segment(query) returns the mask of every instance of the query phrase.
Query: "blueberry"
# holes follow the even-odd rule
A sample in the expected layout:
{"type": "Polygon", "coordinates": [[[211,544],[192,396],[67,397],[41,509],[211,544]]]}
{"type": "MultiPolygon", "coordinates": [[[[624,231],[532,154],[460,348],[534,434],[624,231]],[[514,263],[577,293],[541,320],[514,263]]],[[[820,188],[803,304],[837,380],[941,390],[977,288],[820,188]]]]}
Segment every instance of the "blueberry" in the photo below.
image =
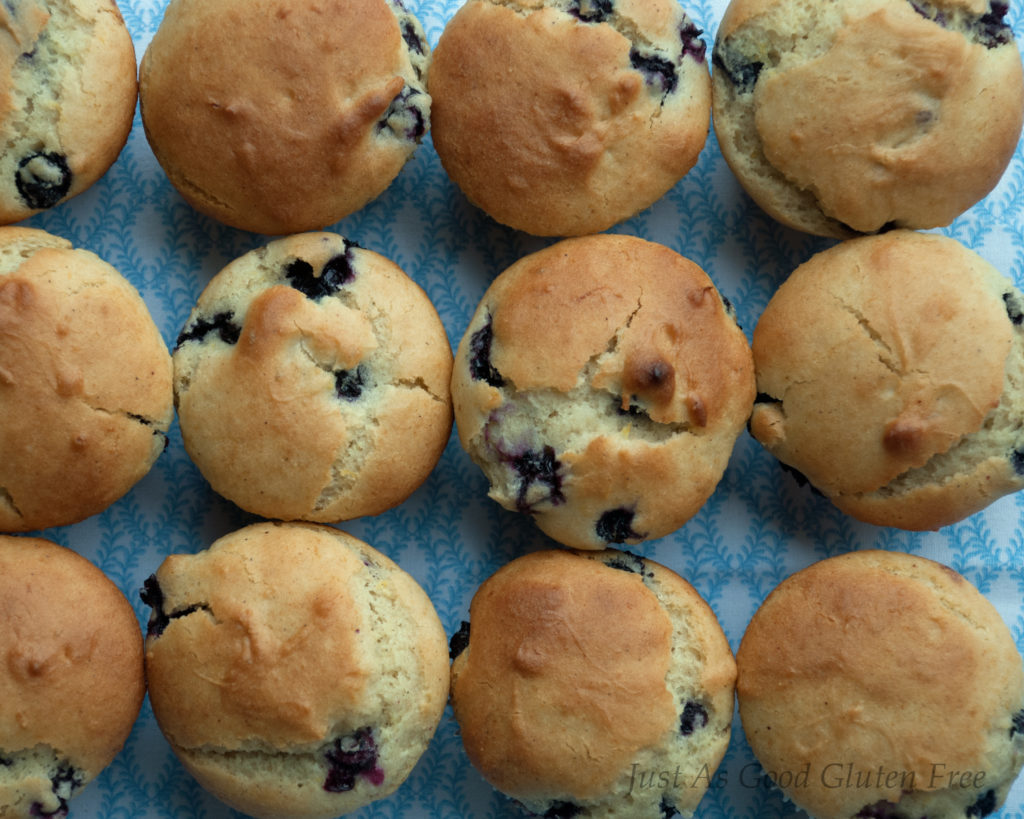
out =
{"type": "Polygon", "coordinates": [[[487,323],[470,337],[470,355],[469,367],[472,378],[476,380],[483,380],[491,386],[498,388],[504,386],[504,379],[493,366],[490,359],[493,340],[493,332],[492,321],[489,316],[487,323]]]}
{"type": "Polygon", "coordinates": [[[554,801],[548,809],[543,815],[546,819],[571,819],[581,814],[584,810],[578,805],[568,801],[554,801]]]}
{"type": "Polygon", "coordinates": [[[789,474],[800,488],[809,487],[814,494],[819,496],[824,497],[823,493],[819,489],[813,485],[804,473],[792,466],[781,461],[778,461],[781,470],[789,474]]]}
{"type": "Polygon", "coordinates": [[[630,52],[630,61],[633,68],[645,75],[646,82],[651,85],[658,83],[664,95],[671,94],[677,86],[678,80],[676,69],[672,62],[660,56],[640,53],[635,47],[630,52]]]}
{"type": "Polygon", "coordinates": [[[573,0],[568,12],[584,22],[591,23],[598,23],[602,22],[613,13],[613,4],[612,0],[573,0]]]}
{"type": "Polygon", "coordinates": [[[608,543],[621,543],[631,540],[643,539],[643,535],[633,530],[632,525],[635,515],[635,511],[622,507],[605,511],[596,523],[596,533],[598,538],[608,543]]]}
{"type": "Polygon", "coordinates": [[[212,332],[216,332],[222,341],[228,344],[236,344],[241,334],[241,329],[234,321],[234,314],[230,311],[222,311],[217,313],[210,319],[199,317],[191,325],[187,325],[181,332],[176,341],[175,349],[190,341],[201,341],[212,332]]]}
{"type": "Polygon", "coordinates": [[[724,73],[735,87],[738,93],[747,93],[752,92],[757,81],[760,73],[764,66],[764,62],[746,60],[740,55],[733,53],[727,46],[714,49],[712,60],[713,65],[724,73]]]}
{"type": "Polygon", "coordinates": [[[906,814],[902,813],[896,804],[888,801],[883,800],[878,802],[866,805],[856,814],[854,819],[907,819],[906,814]]]}
{"type": "Polygon", "coordinates": [[[75,791],[83,785],[84,779],[82,775],[66,762],[59,766],[57,773],[51,779],[51,787],[54,795],[58,801],[58,807],[52,811],[45,810],[40,802],[33,803],[30,808],[30,815],[39,819],[50,819],[54,817],[60,818],[68,816],[68,802],[75,791]]]}
{"type": "Polygon", "coordinates": [[[981,43],[987,48],[992,48],[1010,43],[1013,39],[1012,29],[1005,19],[1009,9],[1008,4],[1001,2],[992,2],[989,11],[985,14],[980,16],[977,21],[973,23],[972,28],[981,43]]]}
{"type": "Polygon", "coordinates": [[[682,714],[680,718],[680,733],[684,736],[690,736],[696,730],[705,727],[708,723],[709,719],[708,714],[704,706],[694,701],[687,701],[684,706],[682,714]]]}
{"type": "Polygon", "coordinates": [[[659,808],[661,813],[662,819],[671,819],[676,816],[680,815],[680,813],[676,807],[668,802],[667,797],[663,797],[660,803],[659,808]]]}
{"type": "Polygon", "coordinates": [[[1010,738],[1014,737],[1017,733],[1024,735],[1024,709],[1015,713],[1012,718],[1012,724],[1010,730],[1010,738]]]}
{"type": "Polygon", "coordinates": [[[33,209],[45,209],[53,207],[65,197],[70,189],[73,177],[65,156],[55,152],[38,152],[25,157],[19,162],[15,176],[16,187],[26,205],[33,209]]]}
{"type": "Polygon", "coordinates": [[[349,402],[357,400],[362,394],[366,385],[364,380],[365,372],[361,365],[353,370],[340,370],[335,372],[335,391],[338,397],[349,402]]]}
{"type": "Polygon", "coordinates": [[[1020,476],[1024,476],[1024,450],[1017,448],[1010,452],[1010,462],[1016,474],[1020,476]]]}
{"type": "Polygon", "coordinates": [[[342,254],[334,255],[322,268],[318,276],[315,272],[313,266],[307,261],[297,258],[287,264],[284,270],[285,277],[289,285],[298,290],[311,300],[317,300],[334,294],[356,277],[352,268],[350,252],[353,245],[346,241],[346,249],[342,254]]]}
{"type": "Polygon", "coordinates": [[[421,141],[427,130],[427,125],[423,110],[425,99],[416,100],[417,97],[424,98],[423,93],[409,86],[405,86],[402,90],[392,101],[381,119],[377,124],[377,131],[391,130],[395,135],[417,143],[421,141]]]}
{"type": "Polygon", "coordinates": [[[527,496],[532,486],[539,483],[548,487],[549,491],[544,499],[556,504],[564,502],[565,498],[561,491],[561,478],[558,472],[561,465],[552,446],[546,445],[540,452],[529,450],[522,454],[508,458],[509,464],[520,478],[516,505],[520,512],[531,512],[533,506],[543,501],[527,502],[527,496]]]}
{"type": "Polygon", "coordinates": [[[628,552],[622,552],[605,561],[605,565],[611,568],[632,573],[644,575],[644,563],[641,558],[628,552]]]}
{"type": "Polygon", "coordinates": [[[355,788],[356,776],[361,776],[376,785],[382,784],[385,774],[378,766],[377,748],[371,728],[365,727],[358,730],[351,736],[336,740],[324,754],[328,765],[328,772],[323,785],[324,790],[333,793],[347,792],[355,788]]]}
{"type": "Polygon", "coordinates": [[[1003,294],[1003,298],[1007,314],[1014,326],[1020,326],[1024,320],[1024,308],[1022,308],[1020,301],[1015,293],[1011,292],[1007,292],[1003,294]]]}
{"type": "Polygon", "coordinates": [[[693,22],[687,21],[685,25],[680,28],[680,36],[682,44],[682,54],[684,57],[688,56],[694,59],[699,63],[704,63],[706,56],[706,44],[702,38],[703,31],[696,26],[693,22]]]}
{"type": "Polygon", "coordinates": [[[969,819],[973,817],[985,817],[995,812],[997,805],[997,797],[994,789],[990,789],[979,796],[977,800],[970,806],[966,809],[966,816],[969,819]]]}
{"type": "Polygon", "coordinates": [[[187,616],[197,611],[204,610],[208,611],[209,607],[203,604],[194,604],[169,613],[164,610],[165,597],[155,575],[150,575],[144,582],[140,595],[141,601],[152,609],[147,626],[146,637],[159,637],[172,620],[187,616]]]}
{"type": "Polygon", "coordinates": [[[462,621],[458,630],[452,636],[449,642],[449,656],[452,661],[463,652],[469,645],[470,633],[470,623],[467,621],[462,621]]]}
{"type": "Polygon", "coordinates": [[[423,56],[426,52],[425,44],[411,21],[407,20],[401,25],[402,37],[410,51],[423,56]]]}

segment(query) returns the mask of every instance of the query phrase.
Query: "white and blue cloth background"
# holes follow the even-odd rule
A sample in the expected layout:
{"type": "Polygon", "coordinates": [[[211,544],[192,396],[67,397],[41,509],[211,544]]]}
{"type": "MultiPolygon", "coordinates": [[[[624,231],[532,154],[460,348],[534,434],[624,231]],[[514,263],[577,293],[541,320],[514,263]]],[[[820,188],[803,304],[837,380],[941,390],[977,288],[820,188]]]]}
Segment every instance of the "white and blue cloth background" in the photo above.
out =
{"type": "MultiPolygon", "coordinates": [[[[809,563],[844,551],[873,548],[905,551],[937,559],[959,570],[992,601],[1024,649],[1024,494],[1004,498],[982,513],[936,533],[909,533],[857,523],[783,473],[773,458],[744,432],[720,486],[699,514],[675,534],[634,549],[670,567],[692,582],[716,612],[734,650],[757,606],[775,585],[809,563]]],[[[231,229],[197,214],[178,196],[153,158],[137,113],[127,146],[109,173],[85,194],[25,223],[61,235],[112,263],[139,289],[170,347],[205,283],[226,263],[269,239],[231,229]]],[[[454,349],[489,281],[519,257],[550,243],[499,226],[469,204],[447,178],[428,137],[386,193],[331,229],[397,262],[434,300],[454,349]]],[[[449,635],[460,626],[477,585],[504,563],[529,550],[554,547],[526,517],[503,510],[486,497],[487,484],[453,437],[433,475],[406,503],[382,515],[341,525],[387,554],[413,575],[430,595],[449,635]]],[[[657,204],[612,230],[663,243],[701,265],[735,307],[748,336],[774,290],[800,262],[832,243],[780,228],[746,197],[725,165],[712,133],[696,167],[657,204]]],[[[79,524],[42,533],[95,561],[132,601],[142,624],[149,615],[138,594],[144,580],[171,553],[196,552],[252,519],[213,493],[186,456],[176,424],[168,447],[148,476],[108,511],[79,524]]],[[[73,817],[211,819],[237,816],[199,787],[176,761],[156,725],[147,701],[125,749],[105,772],[70,803],[73,817]]],[[[353,815],[360,817],[502,818],[521,815],[510,802],[492,790],[468,764],[449,708],[419,766],[396,794],[353,815]]],[[[998,188],[943,232],[971,247],[1018,283],[1024,285],[1024,159],[1020,145],[998,188]]],[[[736,719],[729,751],[697,815],[703,819],[773,819],[801,815],[762,777],[736,719]]],[[[119,0],[140,58],[163,15],[167,0],[119,0]]],[[[432,47],[461,0],[406,0],[427,31],[432,47]]],[[[711,46],[726,0],[692,0],[684,4],[711,46]]],[[[999,817],[1024,819],[1024,783],[1017,783],[999,817]]],[[[1020,10],[1013,8],[1009,18],[1020,36],[1020,10]]]]}

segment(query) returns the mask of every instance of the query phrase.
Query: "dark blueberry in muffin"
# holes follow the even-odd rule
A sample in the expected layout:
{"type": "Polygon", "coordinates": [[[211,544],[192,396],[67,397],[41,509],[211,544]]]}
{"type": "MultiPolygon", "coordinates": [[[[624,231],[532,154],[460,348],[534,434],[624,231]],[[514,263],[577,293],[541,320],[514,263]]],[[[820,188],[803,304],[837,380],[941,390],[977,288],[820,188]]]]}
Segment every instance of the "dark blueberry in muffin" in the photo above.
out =
{"type": "Polygon", "coordinates": [[[632,526],[635,515],[635,511],[622,507],[605,511],[598,520],[595,527],[598,538],[609,543],[622,543],[628,540],[635,540],[642,539],[643,535],[635,531],[632,526]]]}
{"type": "Polygon", "coordinates": [[[632,573],[644,575],[644,563],[641,558],[628,552],[622,552],[605,561],[605,564],[611,568],[632,573]]]}
{"type": "Polygon", "coordinates": [[[727,45],[717,48],[713,51],[712,64],[726,75],[738,93],[747,93],[752,92],[761,71],[764,67],[764,63],[760,61],[751,61],[746,59],[741,55],[733,52],[727,45]]]}
{"type": "Polygon", "coordinates": [[[1007,292],[1003,294],[1003,298],[1007,314],[1014,326],[1020,326],[1024,320],[1024,310],[1017,295],[1012,292],[1007,292]]]}
{"type": "Polygon", "coordinates": [[[427,130],[427,122],[424,114],[425,94],[409,86],[405,86],[399,94],[393,99],[384,115],[377,124],[378,133],[389,130],[398,137],[417,142],[421,141],[427,130]]]}
{"type": "Polygon", "coordinates": [[[352,370],[340,370],[335,372],[335,392],[338,397],[349,402],[357,400],[363,393],[365,386],[363,366],[360,366],[352,370]]]}
{"type": "Polygon", "coordinates": [[[1017,448],[1010,453],[1010,462],[1016,474],[1019,475],[1024,476],[1024,450],[1017,448]]]}
{"type": "Polygon", "coordinates": [[[969,819],[973,817],[985,817],[995,812],[997,805],[997,797],[994,789],[990,789],[980,795],[978,799],[970,806],[967,808],[966,815],[969,819]]]}
{"type": "Polygon", "coordinates": [[[855,819],[907,819],[906,815],[900,811],[895,803],[883,800],[878,802],[866,805],[855,815],[855,819]]]}
{"type": "Polygon", "coordinates": [[[573,0],[569,10],[571,14],[584,22],[593,23],[603,22],[613,11],[613,4],[612,0],[573,0]]]}
{"type": "Polygon", "coordinates": [[[324,754],[328,765],[328,772],[323,785],[324,790],[334,793],[350,791],[355,787],[356,777],[361,776],[377,786],[384,781],[384,771],[378,767],[377,749],[372,729],[368,726],[358,730],[352,735],[336,740],[324,754]]]}
{"type": "Polygon", "coordinates": [[[27,206],[33,209],[45,209],[53,207],[65,197],[70,189],[73,177],[65,156],[55,152],[38,152],[25,157],[19,162],[15,175],[16,188],[27,206]]]}
{"type": "Polygon", "coordinates": [[[452,661],[463,652],[469,645],[470,633],[470,623],[467,621],[462,621],[458,630],[452,636],[449,642],[449,656],[452,661]]]}
{"type": "Polygon", "coordinates": [[[307,261],[297,258],[287,264],[284,270],[285,277],[289,285],[303,293],[308,299],[317,300],[334,294],[343,286],[349,283],[356,277],[352,268],[350,255],[351,245],[346,244],[345,252],[332,257],[322,268],[318,276],[315,272],[313,266],[307,261]]]}
{"type": "Polygon", "coordinates": [[[517,509],[522,512],[529,512],[537,503],[548,500],[555,504],[565,501],[561,489],[561,478],[558,472],[561,465],[552,446],[547,445],[541,451],[529,450],[520,455],[511,457],[508,462],[521,479],[517,496],[517,509]],[[547,497],[539,501],[527,502],[527,495],[535,483],[548,487],[547,497]]]}
{"type": "Polygon", "coordinates": [[[176,341],[175,349],[190,341],[202,341],[208,335],[215,332],[226,344],[236,344],[241,334],[241,329],[234,321],[234,314],[230,311],[217,312],[211,319],[200,317],[182,330],[176,341]]]}
{"type": "Polygon", "coordinates": [[[490,359],[493,340],[493,332],[492,321],[489,316],[487,323],[473,334],[470,339],[470,355],[469,367],[472,378],[476,380],[483,380],[491,386],[498,388],[504,386],[504,379],[493,366],[490,359]]]}
{"type": "Polygon", "coordinates": [[[167,613],[164,608],[165,600],[164,595],[155,575],[150,575],[144,582],[140,595],[142,602],[151,607],[152,611],[147,625],[146,637],[159,637],[173,619],[184,617],[201,610],[209,611],[209,607],[203,604],[195,604],[167,613]]]}
{"type": "Polygon", "coordinates": [[[547,819],[571,819],[581,814],[583,810],[580,806],[568,801],[555,801],[543,815],[547,819]]]}
{"type": "Polygon", "coordinates": [[[52,811],[45,810],[42,804],[37,802],[30,807],[30,814],[41,819],[49,819],[53,817],[66,817],[68,813],[68,802],[75,791],[83,785],[83,776],[70,765],[65,763],[60,765],[57,772],[51,779],[51,788],[59,803],[58,807],[52,811]]]}
{"type": "Polygon", "coordinates": [[[692,735],[694,731],[704,727],[708,724],[709,718],[708,714],[704,706],[697,702],[693,701],[687,701],[684,706],[682,714],[680,718],[680,733],[685,736],[692,735]]]}
{"type": "Polygon", "coordinates": [[[1008,4],[1001,2],[993,2],[988,12],[980,17],[971,27],[979,42],[987,48],[993,48],[1010,43],[1013,39],[1013,31],[1005,19],[1009,9],[1008,4]]]}
{"type": "Polygon", "coordinates": [[[633,68],[643,74],[648,85],[658,84],[661,88],[662,94],[667,95],[672,93],[678,85],[678,78],[675,67],[672,62],[665,58],[657,55],[641,53],[638,49],[634,48],[630,50],[630,61],[633,68]]]}
{"type": "Polygon", "coordinates": [[[330,258],[324,265],[321,272],[320,279],[325,288],[329,289],[331,293],[336,292],[342,287],[355,280],[355,272],[352,265],[352,250],[355,245],[346,242],[346,250],[330,258]]]}
{"type": "Polygon", "coordinates": [[[426,53],[426,48],[422,39],[411,21],[406,20],[401,27],[402,37],[410,51],[416,54],[423,55],[426,53]]]}
{"type": "Polygon", "coordinates": [[[704,32],[693,23],[688,21],[680,30],[680,34],[682,45],[682,53],[684,57],[688,56],[694,59],[699,63],[703,63],[706,57],[706,44],[701,36],[704,32]]]}
{"type": "Polygon", "coordinates": [[[1013,738],[1016,734],[1020,734],[1024,735],[1024,709],[1015,713],[1012,718],[1010,732],[1010,737],[1013,738]]]}
{"type": "Polygon", "coordinates": [[[671,819],[676,816],[680,815],[678,809],[673,805],[669,803],[666,797],[663,797],[659,806],[662,819],[671,819]]]}

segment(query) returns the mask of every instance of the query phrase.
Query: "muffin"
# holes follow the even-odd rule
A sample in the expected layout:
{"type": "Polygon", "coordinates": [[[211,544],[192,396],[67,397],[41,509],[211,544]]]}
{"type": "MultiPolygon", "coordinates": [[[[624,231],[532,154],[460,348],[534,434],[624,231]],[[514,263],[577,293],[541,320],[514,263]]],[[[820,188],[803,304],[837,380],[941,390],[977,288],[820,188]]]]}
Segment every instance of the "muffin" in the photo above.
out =
{"type": "Polygon", "coordinates": [[[667,247],[634,237],[602,234],[568,239],[520,259],[497,277],[483,296],[458,347],[452,379],[452,394],[460,443],[488,477],[491,497],[504,507],[531,515],[544,532],[564,545],[600,549],[611,543],[635,543],[669,534],[695,515],[720,482],[737,438],[748,418],[755,394],[751,350],[729,307],[703,270],[667,247]]]}
{"type": "Polygon", "coordinates": [[[6,226],[0,232],[0,531],[26,531],[73,523],[105,510],[144,477],[165,447],[173,412],[172,369],[168,350],[139,292],[114,268],[89,251],[73,248],[68,241],[40,230],[6,226]]]}
{"type": "Polygon", "coordinates": [[[430,101],[425,85],[430,49],[419,21],[396,0],[334,0],[282,3],[277,0],[172,0],[140,64],[140,105],[145,132],[155,156],[178,192],[198,211],[233,227],[265,234],[290,234],[322,228],[356,211],[385,191],[411,156],[429,127],[430,101]]]}
{"type": "Polygon", "coordinates": [[[252,816],[334,817],[391,794],[402,784],[431,740],[446,702],[449,679],[445,634],[429,598],[413,578],[377,550],[337,529],[309,524],[261,522],[226,535],[200,554],[169,556],[144,586],[143,599],[152,609],[146,640],[146,666],[154,715],[175,754],[202,786],[231,806],[252,816]]]}
{"type": "Polygon", "coordinates": [[[662,565],[611,548],[600,552],[540,551],[516,559],[491,576],[473,596],[469,620],[453,640],[451,703],[468,757],[492,785],[538,815],[568,817],[643,817],[690,816],[703,796],[730,741],[735,673],[733,654],[713,612],[690,584],[662,565]]]}
{"type": "Polygon", "coordinates": [[[114,0],[22,0],[0,5],[0,143],[5,147],[0,154],[0,224],[9,224],[56,205],[86,190],[110,168],[126,143],[131,128],[137,97],[136,62],[133,42],[114,0]]]}
{"type": "Polygon", "coordinates": [[[713,111],[715,130],[723,156],[748,194],[770,215],[789,227],[819,235],[845,238],[893,227],[921,229],[947,225],[991,191],[1008,165],[1020,135],[1024,100],[1021,58],[1006,17],[1007,4],[998,0],[833,0],[731,0],[718,30],[713,56],[713,111]]]}
{"type": "Polygon", "coordinates": [[[882,235],[849,240],[820,253],[796,269],[771,299],[752,334],[759,395],[751,419],[751,432],[776,458],[794,468],[844,512],[869,523],[913,530],[937,529],[965,518],[1024,485],[1024,295],[980,256],[949,237],[896,230],[882,235]]]}
{"type": "Polygon", "coordinates": [[[175,394],[184,447],[214,490],[246,510],[268,518],[330,522],[379,513],[405,500],[428,477],[447,443],[453,422],[449,389],[452,354],[443,325],[427,295],[396,264],[333,233],[310,233],[279,239],[239,257],[209,281],[179,336],[173,355],[175,394]]]}
{"type": "Polygon", "coordinates": [[[1024,671],[1013,637],[993,606],[963,577],[940,563],[897,552],[863,551],[823,560],[789,577],[770,594],[751,620],[737,653],[739,710],[746,737],[765,770],[773,771],[786,796],[816,819],[968,819],[987,816],[997,811],[1024,762],[1024,671]]]}
{"type": "Polygon", "coordinates": [[[138,716],[145,692],[142,634],[132,606],[118,588],[99,568],[73,551],[45,539],[0,535],[0,658],[0,702],[0,817],[7,819],[67,816],[69,800],[114,760],[127,739],[138,716]]]}
{"type": "Polygon", "coordinates": [[[500,223],[535,235],[566,236],[600,232],[648,207],[673,187],[694,166],[707,137],[710,118],[710,80],[701,33],[675,0],[530,0],[511,4],[494,0],[468,0],[446,24],[435,50],[428,86],[433,100],[433,142],[445,170],[468,199],[500,223]]]}

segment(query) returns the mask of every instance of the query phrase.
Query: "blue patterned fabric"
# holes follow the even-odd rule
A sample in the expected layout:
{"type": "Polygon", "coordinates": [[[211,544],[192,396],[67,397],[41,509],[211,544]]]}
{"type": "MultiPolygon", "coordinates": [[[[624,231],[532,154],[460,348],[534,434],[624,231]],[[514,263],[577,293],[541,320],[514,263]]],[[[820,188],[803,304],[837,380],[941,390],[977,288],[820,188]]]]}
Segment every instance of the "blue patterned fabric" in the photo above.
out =
{"type": "MultiPolygon", "coordinates": [[[[782,473],[774,460],[744,433],[720,487],[700,513],[677,533],[635,549],[687,577],[714,608],[735,650],[753,611],[777,582],[813,561],[849,550],[873,547],[918,553],[954,566],[991,599],[1024,648],[1024,494],[1006,498],[969,520],[936,533],[913,534],[856,523],[782,473]]],[[[27,222],[94,251],[124,273],[140,290],[170,347],[204,284],[227,262],[267,240],[223,226],[195,213],[176,193],[152,157],[138,115],[129,142],[113,169],[87,193],[27,222]]],[[[394,260],[425,288],[441,314],[454,348],[489,281],[514,260],[551,242],[499,227],[470,205],[448,180],[428,138],[385,195],[332,229],[394,260]]],[[[391,556],[420,582],[431,597],[449,634],[457,629],[476,587],[502,564],[529,550],[552,546],[527,518],[503,510],[486,497],[486,482],[453,436],[436,471],[410,500],[388,513],[341,526],[391,556]]],[[[660,242],[701,264],[735,306],[747,336],[774,290],[793,268],[829,243],[781,228],[753,205],[730,175],[712,135],[695,169],[657,204],[614,230],[660,242]]],[[[141,623],[149,616],[138,595],[143,582],[169,553],[197,551],[252,519],[210,491],[186,455],[176,425],[169,446],[152,471],[134,490],[104,513],[83,523],[42,533],[82,553],[100,565],[134,603],[141,623]]],[[[71,803],[71,817],[216,819],[237,815],[201,790],[176,761],[160,733],[147,703],[127,746],[111,766],[71,803]]],[[[398,793],[353,815],[360,817],[467,817],[482,819],[519,816],[518,810],[484,783],[467,762],[449,709],[426,756],[398,793]]],[[[944,231],[972,248],[1024,285],[1024,158],[1020,146],[998,189],[944,231]]],[[[763,777],[742,735],[737,717],[733,739],[718,776],[697,813],[704,819],[769,819],[799,815],[763,777]]],[[[158,25],[167,0],[119,0],[140,57],[158,25]]],[[[434,45],[460,0],[409,0],[434,45]]],[[[710,47],[725,0],[696,0],[685,4],[710,47]]],[[[1017,784],[999,816],[1024,819],[1024,784],[1017,784]]]]}

